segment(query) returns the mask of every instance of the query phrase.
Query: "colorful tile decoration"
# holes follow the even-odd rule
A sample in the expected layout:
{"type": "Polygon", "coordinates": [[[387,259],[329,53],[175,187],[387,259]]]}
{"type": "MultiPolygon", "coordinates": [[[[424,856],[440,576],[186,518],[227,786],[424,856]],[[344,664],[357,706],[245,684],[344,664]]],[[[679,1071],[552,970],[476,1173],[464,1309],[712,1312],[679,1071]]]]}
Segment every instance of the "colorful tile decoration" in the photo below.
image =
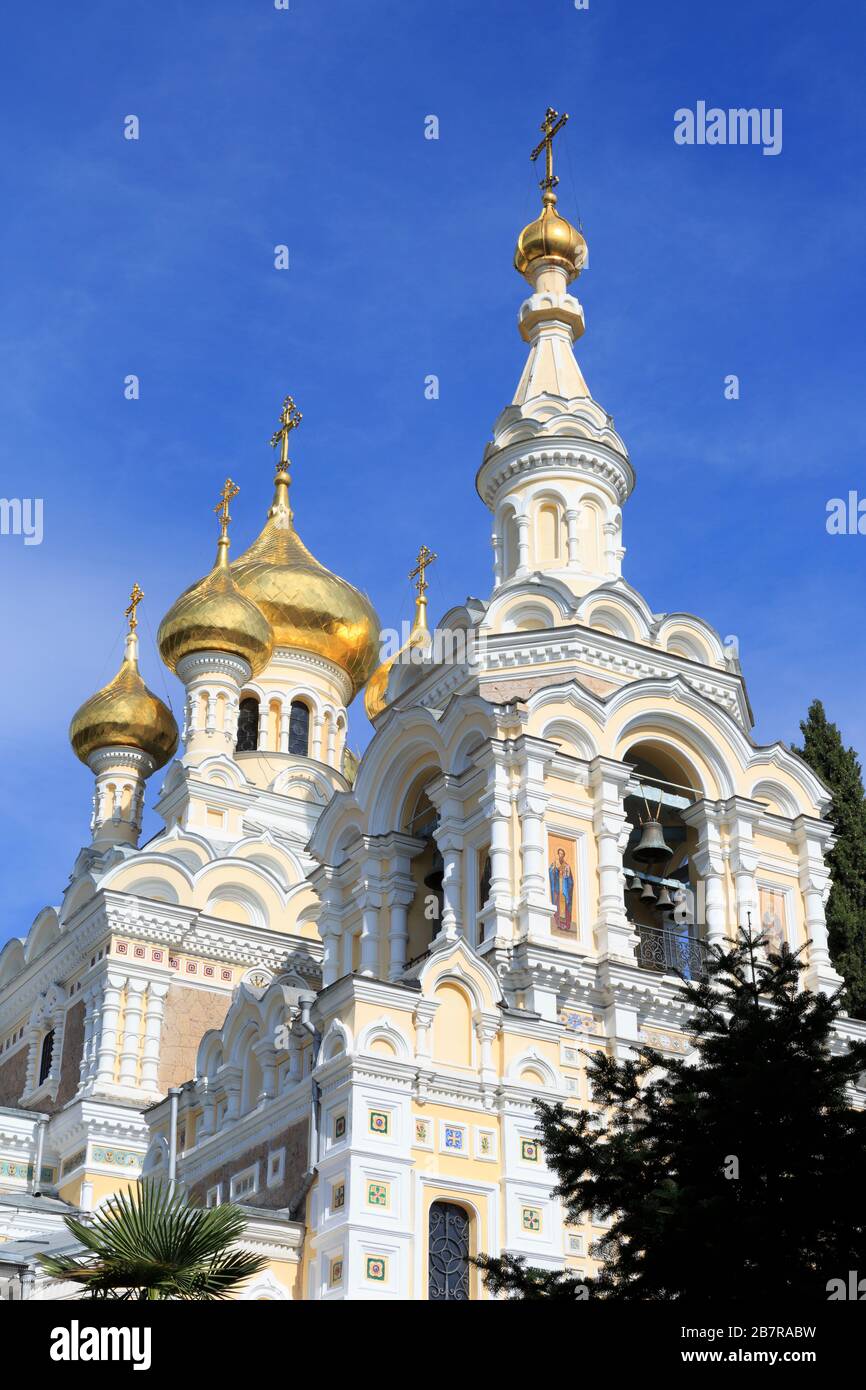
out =
{"type": "Polygon", "coordinates": [[[344,1208],[345,1204],[345,1185],[342,1181],[333,1185],[332,1190],[331,1206],[332,1210],[340,1210],[344,1208]]]}
{"type": "Polygon", "coordinates": [[[522,1226],[525,1231],[535,1233],[540,1233],[542,1225],[542,1218],[540,1209],[532,1207],[522,1207],[522,1226]]]}
{"type": "Polygon", "coordinates": [[[343,1275],[343,1257],[337,1257],[331,1261],[329,1272],[329,1287],[333,1287],[342,1283],[343,1275]]]}
{"type": "Polygon", "coordinates": [[[385,1257],[373,1256],[368,1256],[366,1260],[366,1278],[371,1281],[380,1282],[384,1282],[387,1277],[387,1261],[385,1257]]]}
{"type": "Polygon", "coordinates": [[[457,1152],[465,1152],[465,1140],[464,1131],[461,1127],[446,1125],[444,1132],[444,1145],[445,1149],[457,1152]]]}
{"type": "Polygon", "coordinates": [[[492,1134],[482,1131],[479,1135],[479,1154],[484,1157],[489,1157],[493,1156],[493,1138],[492,1134]]]}
{"type": "Polygon", "coordinates": [[[119,1149],[96,1147],[92,1149],[92,1162],[121,1167],[140,1167],[143,1161],[142,1156],[133,1152],[119,1149]]]}
{"type": "Polygon", "coordinates": [[[385,1208],[389,1205],[390,1184],[382,1182],[368,1182],[367,1200],[368,1205],[385,1208]]]}
{"type": "Polygon", "coordinates": [[[345,1114],[338,1114],[334,1120],[334,1139],[339,1140],[345,1137],[347,1125],[347,1119],[345,1114]]]}
{"type": "Polygon", "coordinates": [[[430,1141],[430,1120],[416,1118],[414,1122],[414,1141],[416,1145],[429,1145],[430,1141]]]}
{"type": "Polygon", "coordinates": [[[537,1163],[540,1157],[539,1143],[535,1140],[522,1138],[520,1148],[522,1161],[537,1163]]]}
{"type": "Polygon", "coordinates": [[[388,1112],[374,1110],[369,1111],[369,1125],[370,1131],[379,1135],[387,1136],[390,1132],[390,1116],[388,1112]]]}

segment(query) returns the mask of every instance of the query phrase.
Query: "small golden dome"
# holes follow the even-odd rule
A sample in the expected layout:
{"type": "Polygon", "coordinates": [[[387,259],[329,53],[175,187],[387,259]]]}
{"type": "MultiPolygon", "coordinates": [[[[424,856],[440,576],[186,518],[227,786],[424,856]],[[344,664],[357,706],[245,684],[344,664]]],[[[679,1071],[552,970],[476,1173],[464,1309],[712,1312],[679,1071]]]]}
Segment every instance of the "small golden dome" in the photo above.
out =
{"type": "Polygon", "coordinates": [[[240,591],[232,576],[228,561],[228,536],[223,534],[219,539],[216,564],[211,572],[189,588],[177,599],[160,624],[157,640],[162,660],[173,671],[182,657],[191,653],[211,650],[234,654],[246,661],[255,676],[266,666],[273,649],[273,632],[267,619],[256,605],[240,591]]]}
{"type": "Polygon", "coordinates": [[[113,680],[82,704],[71,721],[69,735],[73,750],[85,765],[95,750],[108,747],[127,747],[142,751],[150,757],[157,768],[162,767],[173,755],[178,745],[178,729],[173,716],[167,706],[146,687],[138,668],[138,647],[136,633],[132,629],[127,636],[124,660],[113,680]]]}
{"type": "Polygon", "coordinates": [[[353,697],[364,686],[378,658],[379,620],[368,598],[346,581],[331,572],[312,555],[295,531],[288,499],[289,474],[286,460],[281,463],[275,479],[275,497],[264,528],[257,539],[230,567],[238,588],[264,613],[272,628],[275,645],[298,649],[321,656],[344,670],[351,680],[353,697]]]}
{"type": "Polygon", "coordinates": [[[513,265],[525,277],[534,263],[542,259],[550,260],[566,269],[570,281],[578,276],[586,261],[587,245],[581,233],[566,219],[556,211],[556,195],[548,188],[543,197],[544,208],[540,217],[525,227],[518,238],[513,265]]]}
{"type": "Polygon", "coordinates": [[[427,623],[427,590],[426,569],[439,558],[422,544],[415,567],[408,577],[417,580],[417,591],[414,621],[407,640],[395,653],[380,664],[370,677],[365,692],[365,711],[371,722],[388,707],[387,691],[390,674],[395,664],[411,661],[416,650],[427,654],[431,646],[432,639],[427,623]]]}

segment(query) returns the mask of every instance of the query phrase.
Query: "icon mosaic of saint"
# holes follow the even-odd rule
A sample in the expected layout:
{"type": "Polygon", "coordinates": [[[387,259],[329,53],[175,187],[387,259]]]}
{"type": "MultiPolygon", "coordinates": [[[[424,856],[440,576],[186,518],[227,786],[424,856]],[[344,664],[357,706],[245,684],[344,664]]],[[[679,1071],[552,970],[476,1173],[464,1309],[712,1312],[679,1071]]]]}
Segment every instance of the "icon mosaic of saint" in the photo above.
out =
{"type": "Polygon", "coordinates": [[[554,906],[553,928],[562,932],[571,932],[574,894],[574,872],[567,856],[565,847],[561,844],[553,848],[553,856],[549,866],[549,877],[551,900],[554,906]]]}

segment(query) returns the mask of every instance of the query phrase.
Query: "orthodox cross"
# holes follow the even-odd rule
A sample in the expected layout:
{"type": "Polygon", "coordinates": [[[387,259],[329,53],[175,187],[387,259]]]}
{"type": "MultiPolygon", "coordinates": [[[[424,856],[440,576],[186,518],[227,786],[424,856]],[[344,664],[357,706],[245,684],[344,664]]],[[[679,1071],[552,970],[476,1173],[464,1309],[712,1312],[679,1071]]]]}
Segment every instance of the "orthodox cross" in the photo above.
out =
{"type": "Polygon", "coordinates": [[[288,442],[291,431],[299,426],[303,418],[301,413],[297,408],[291,396],[287,396],[284,401],[280,417],[280,427],[273,435],[270,442],[272,447],[276,447],[281,441],[280,466],[284,468],[288,465],[289,460],[288,451],[288,442]]]}
{"type": "Polygon", "coordinates": [[[417,579],[416,587],[419,597],[423,596],[428,587],[425,574],[427,567],[433,563],[439,557],[422,544],[418,554],[416,566],[409,574],[410,580],[417,579]]]}
{"type": "Polygon", "coordinates": [[[218,504],[214,509],[220,520],[221,536],[226,537],[230,519],[229,504],[240,491],[239,487],[228,477],[223,487],[218,504]]]}
{"type": "Polygon", "coordinates": [[[539,185],[545,190],[552,190],[559,182],[559,178],[553,174],[553,140],[556,134],[562,129],[569,119],[568,112],[561,116],[552,108],[548,108],[541,129],[545,138],[538,144],[531,154],[531,160],[535,162],[543,149],[546,153],[546,175],[539,185]]]}
{"type": "Polygon", "coordinates": [[[137,625],[137,616],[136,612],[138,605],[142,600],[144,595],[137,582],[135,582],[132,589],[130,597],[130,602],[125,611],[125,615],[129,620],[129,633],[135,632],[137,625]]]}

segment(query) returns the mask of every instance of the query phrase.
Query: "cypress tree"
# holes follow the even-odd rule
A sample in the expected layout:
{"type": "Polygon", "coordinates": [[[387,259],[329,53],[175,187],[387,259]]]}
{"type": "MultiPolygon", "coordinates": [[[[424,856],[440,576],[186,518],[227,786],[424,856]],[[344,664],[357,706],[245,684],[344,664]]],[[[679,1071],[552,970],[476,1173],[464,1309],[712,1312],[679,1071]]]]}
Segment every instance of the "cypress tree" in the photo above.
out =
{"type": "Polygon", "coordinates": [[[866,804],[860,764],[853,748],[845,748],[837,725],[828,720],[822,701],[816,700],[810,705],[807,719],[799,724],[804,737],[802,747],[795,749],[827,786],[833,798],[827,816],[832,823],[839,841],[826,857],[833,876],[833,884],[827,906],[828,943],[832,962],[846,982],[845,1005],[852,1017],[866,1018],[866,804]]]}

